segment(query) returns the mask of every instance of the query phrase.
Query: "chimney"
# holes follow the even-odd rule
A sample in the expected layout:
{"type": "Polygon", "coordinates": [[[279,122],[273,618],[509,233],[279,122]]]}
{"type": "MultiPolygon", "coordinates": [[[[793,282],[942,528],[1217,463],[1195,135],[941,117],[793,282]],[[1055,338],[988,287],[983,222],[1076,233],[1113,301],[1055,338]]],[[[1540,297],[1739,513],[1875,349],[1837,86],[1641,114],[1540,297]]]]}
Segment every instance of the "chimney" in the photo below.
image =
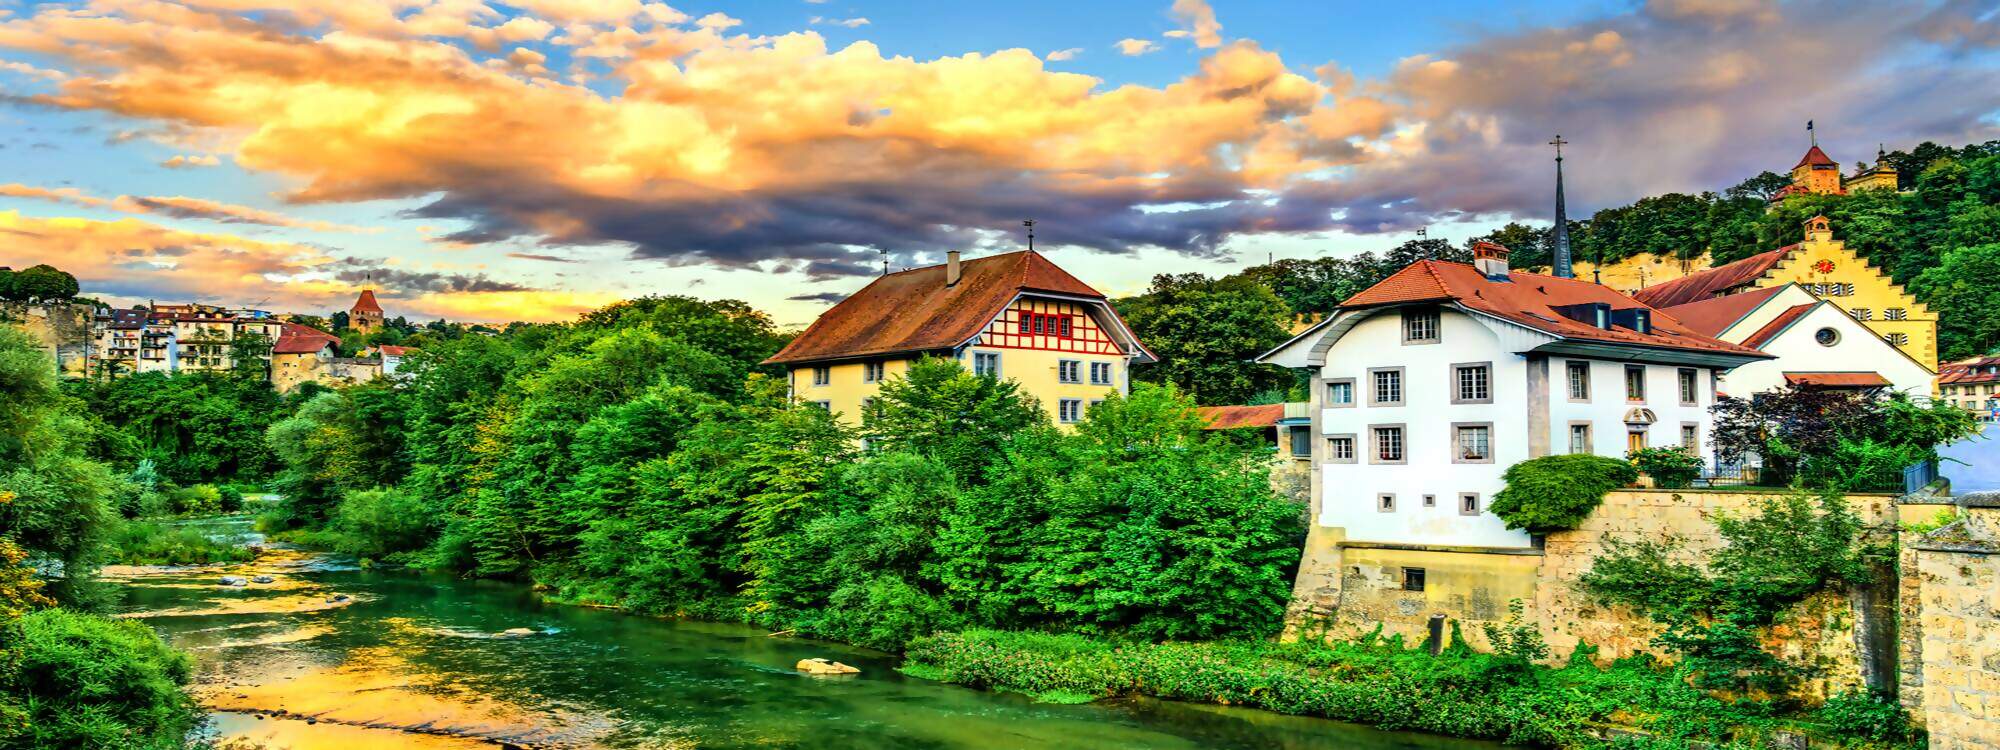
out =
{"type": "Polygon", "coordinates": [[[1472,249],[1474,268],[1490,280],[1501,281],[1510,280],[1508,259],[1511,252],[1502,245],[1482,240],[1474,243],[1472,249]]]}
{"type": "Polygon", "coordinates": [[[960,281],[962,273],[961,253],[956,250],[952,250],[947,253],[946,276],[946,283],[947,287],[955,286],[960,281]]]}

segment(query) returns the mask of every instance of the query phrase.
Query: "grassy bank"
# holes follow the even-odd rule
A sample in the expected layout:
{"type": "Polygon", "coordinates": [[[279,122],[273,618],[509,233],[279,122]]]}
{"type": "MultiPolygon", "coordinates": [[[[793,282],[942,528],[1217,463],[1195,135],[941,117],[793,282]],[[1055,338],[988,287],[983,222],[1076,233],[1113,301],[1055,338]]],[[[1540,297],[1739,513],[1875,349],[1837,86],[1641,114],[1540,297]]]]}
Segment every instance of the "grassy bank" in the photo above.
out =
{"type": "Polygon", "coordinates": [[[1560,668],[1540,667],[1522,659],[1452,648],[1437,657],[1392,638],[1340,643],[1217,642],[1156,644],[1107,642],[1078,636],[975,630],[920,638],[908,650],[907,674],[975,687],[1024,692],[1046,700],[1072,702],[1135,694],[1183,701],[1221,703],[1406,730],[1541,746],[1568,747],[1622,746],[1672,748],[1706,744],[1748,748],[1768,746],[1777,732],[1801,732],[1828,739],[1825,745],[1864,748],[1921,748],[1922,739],[1907,731],[1894,705],[1862,697],[1843,697],[1809,713],[1791,713],[1788,706],[1770,702],[1725,700],[1688,686],[1684,676],[1650,661],[1632,660],[1601,669],[1581,659],[1560,668]],[[1653,736],[1601,740],[1609,727],[1634,727],[1653,736]]]}
{"type": "Polygon", "coordinates": [[[255,558],[254,550],[230,542],[213,540],[197,528],[143,520],[123,522],[108,536],[109,560],[115,563],[133,565],[195,565],[246,561],[255,558]]]}

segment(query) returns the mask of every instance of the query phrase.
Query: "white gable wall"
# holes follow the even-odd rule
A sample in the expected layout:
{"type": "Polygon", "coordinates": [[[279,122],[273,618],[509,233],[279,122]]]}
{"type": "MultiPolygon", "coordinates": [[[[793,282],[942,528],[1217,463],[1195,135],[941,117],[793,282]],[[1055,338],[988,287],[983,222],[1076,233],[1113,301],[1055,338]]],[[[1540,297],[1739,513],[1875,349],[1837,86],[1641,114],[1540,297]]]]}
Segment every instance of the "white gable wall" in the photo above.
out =
{"type": "MultiPolygon", "coordinates": [[[[1779,358],[1754,362],[1735,369],[1723,377],[1722,391],[1733,396],[1746,397],[1759,392],[1782,389],[1786,386],[1784,372],[1876,372],[1891,382],[1894,389],[1916,397],[1930,397],[1933,389],[1932,375],[1921,365],[1907,357],[1873,331],[1832,304],[1821,304],[1763,347],[1763,351],[1779,358]],[[1816,333],[1823,328],[1832,328],[1839,335],[1834,346],[1823,346],[1816,341],[1816,333]]],[[[1738,343],[1762,327],[1762,322],[1752,327],[1748,319],[1724,332],[1723,339],[1738,343]]],[[[1775,303],[1763,305],[1761,310],[1789,308],[1775,303]]]]}

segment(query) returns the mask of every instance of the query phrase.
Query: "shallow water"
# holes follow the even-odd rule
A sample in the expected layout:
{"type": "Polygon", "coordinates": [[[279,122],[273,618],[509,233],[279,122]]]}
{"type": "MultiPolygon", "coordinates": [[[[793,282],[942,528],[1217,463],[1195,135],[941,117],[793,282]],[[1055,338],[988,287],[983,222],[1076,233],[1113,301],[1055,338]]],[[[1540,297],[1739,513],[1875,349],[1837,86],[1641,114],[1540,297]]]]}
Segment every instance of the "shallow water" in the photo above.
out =
{"type": "Polygon", "coordinates": [[[198,660],[197,696],[210,710],[217,736],[295,750],[533,748],[1403,748],[1422,750],[1483,750],[1497,746],[1240,709],[1128,699],[1080,706],[1038,704],[1020,695],[988,693],[902,676],[893,657],[832,643],[780,637],[738,626],[668,621],[544,602],[522,585],[404,572],[367,571],[325,556],[277,552],[245,565],[199,569],[113,568],[106,575],[122,584],[124,615],[146,621],[198,660]],[[858,677],[812,677],[796,674],[791,665],[808,657],[829,657],[863,669],[858,677]],[[221,575],[271,575],[272,583],[227,588],[216,583],[221,575]],[[522,626],[541,633],[512,639],[498,634],[522,626]]]}

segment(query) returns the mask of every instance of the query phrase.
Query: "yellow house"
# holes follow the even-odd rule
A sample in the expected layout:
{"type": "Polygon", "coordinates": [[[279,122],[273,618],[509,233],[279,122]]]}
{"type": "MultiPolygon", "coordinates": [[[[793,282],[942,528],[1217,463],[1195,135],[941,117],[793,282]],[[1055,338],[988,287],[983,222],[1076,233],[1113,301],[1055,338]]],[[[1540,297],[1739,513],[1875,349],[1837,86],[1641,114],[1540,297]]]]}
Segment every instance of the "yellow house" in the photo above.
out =
{"type": "Polygon", "coordinates": [[[1829,301],[1935,374],[1938,360],[1937,314],[1835,238],[1824,215],[1807,220],[1803,242],[1634,291],[1633,297],[1654,308],[1667,308],[1725,295],[1797,283],[1820,299],[1829,301]]]}
{"type": "Polygon", "coordinates": [[[766,363],[787,366],[792,398],[824,406],[848,423],[859,424],[865,402],[877,394],[881,383],[906,371],[912,361],[924,356],[953,358],[974,372],[1012,380],[1059,424],[1078,422],[1090,405],[1114,392],[1126,393],[1130,364],[1155,361],[1101,294],[1032,250],[961,261],[958,251],[951,251],[946,264],[884,275],[833,307],[766,363]]]}

